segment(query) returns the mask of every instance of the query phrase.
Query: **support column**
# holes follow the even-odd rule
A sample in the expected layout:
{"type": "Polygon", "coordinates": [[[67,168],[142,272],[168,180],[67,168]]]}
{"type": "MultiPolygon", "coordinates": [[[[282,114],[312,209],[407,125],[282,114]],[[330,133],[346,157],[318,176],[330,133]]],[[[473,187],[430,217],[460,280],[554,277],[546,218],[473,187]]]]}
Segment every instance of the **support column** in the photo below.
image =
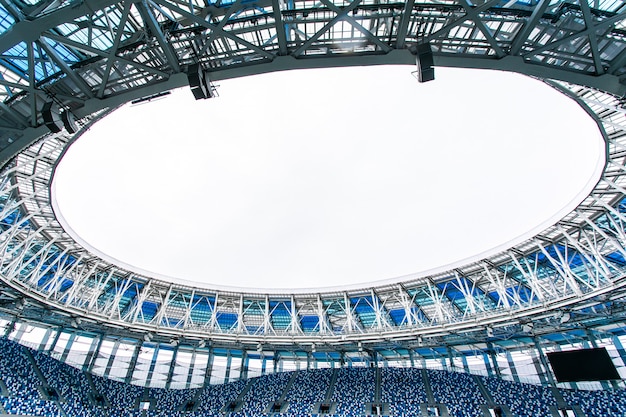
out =
{"type": "Polygon", "coordinates": [[[76,337],[76,333],[73,331],[70,335],[69,339],[61,355],[59,360],[62,362],[66,362],[67,357],[71,348],[76,337]]]}
{"type": "MultiPolygon", "coordinates": [[[[587,338],[589,342],[593,348],[597,348],[599,347],[597,343],[597,341],[595,335],[591,329],[587,328],[586,330],[587,338]]],[[[609,382],[607,381],[600,381],[601,384],[604,390],[606,390],[610,389],[609,382]]],[[[617,381],[611,381],[610,385],[615,389],[619,388],[617,381]]]]}
{"type": "Polygon", "coordinates": [[[440,357],[440,362],[443,370],[450,372],[452,371],[452,367],[451,367],[453,362],[451,358],[451,354],[450,349],[447,345],[446,347],[446,355],[440,357]],[[446,358],[448,360],[448,364],[446,360],[446,358]]]}
{"type": "Polygon", "coordinates": [[[622,361],[624,366],[626,366],[626,351],[623,346],[618,336],[614,335],[612,335],[612,341],[622,361]]]}
{"type": "Polygon", "coordinates": [[[46,344],[49,339],[51,335],[52,331],[50,328],[48,328],[45,333],[40,343],[37,348],[38,353],[39,352],[43,352],[45,349],[46,344]]]}
{"type": "Polygon", "coordinates": [[[18,327],[17,325],[17,332],[14,338],[17,342],[20,342],[25,332],[26,332],[27,324],[23,323],[20,323],[18,327]]]}
{"type": "Polygon", "coordinates": [[[146,385],[149,386],[151,382],[155,367],[157,362],[158,356],[160,349],[160,344],[156,344],[154,350],[151,361],[146,380],[146,385]]]}
{"type": "Polygon", "coordinates": [[[232,360],[232,355],[230,350],[228,350],[227,353],[227,358],[225,368],[225,372],[224,379],[223,383],[228,383],[230,379],[230,375],[232,360]]]}
{"type": "Polygon", "coordinates": [[[462,354],[461,356],[464,369],[467,374],[470,374],[471,372],[468,362],[467,363],[467,358],[465,354],[462,354]]]}
{"type": "Polygon", "coordinates": [[[502,377],[497,360],[497,356],[496,356],[494,347],[492,342],[487,342],[487,345],[490,359],[491,359],[496,376],[501,379],[502,377]]]}
{"type": "Polygon", "coordinates": [[[446,358],[442,356],[437,360],[439,360],[441,368],[446,371],[449,371],[448,366],[447,368],[446,358]]]}
{"type": "Polygon", "coordinates": [[[260,356],[261,366],[261,375],[265,375],[266,373],[266,359],[264,353],[261,352],[260,356]]]}
{"type": "Polygon", "coordinates": [[[208,351],[207,368],[206,367],[205,374],[203,384],[203,389],[210,385],[211,376],[212,372],[214,357],[213,352],[213,348],[209,347],[208,351]]]}
{"type": "Polygon", "coordinates": [[[170,389],[171,384],[174,373],[176,366],[176,360],[179,348],[178,344],[174,349],[172,358],[170,363],[170,367],[168,371],[168,374],[166,378],[166,382],[165,389],[170,389]]]}
{"type": "Polygon", "coordinates": [[[412,349],[409,349],[408,352],[410,364],[412,368],[416,368],[415,367],[414,353],[412,349]]]}
{"type": "Polygon", "coordinates": [[[626,351],[618,337],[616,335],[612,335],[612,340],[615,347],[624,366],[625,365],[626,367],[626,351]]]}
{"type": "Polygon", "coordinates": [[[514,381],[518,383],[520,383],[519,375],[518,375],[514,360],[509,350],[506,350],[507,361],[514,381]]]}
{"type": "Polygon", "coordinates": [[[540,345],[539,342],[535,336],[533,336],[532,340],[534,344],[537,357],[535,361],[535,368],[537,369],[539,377],[543,385],[549,385],[556,388],[556,382],[554,379],[543,350],[540,345]],[[543,367],[543,373],[541,371],[543,367]]]}
{"type": "Polygon", "coordinates": [[[495,377],[494,372],[492,367],[491,362],[489,358],[488,353],[484,352],[483,353],[483,360],[489,377],[495,377]]]}
{"type": "Polygon", "coordinates": [[[47,352],[49,353],[53,351],[55,347],[62,332],[61,329],[58,328],[57,327],[55,336],[52,342],[48,348],[47,347],[47,352]]]}
{"type": "Polygon", "coordinates": [[[85,372],[92,373],[93,367],[97,358],[104,339],[104,335],[100,335],[96,343],[96,338],[92,339],[92,342],[88,353],[82,369],[85,372]],[[94,349],[94,343],[98,345],[94,349]]]}
{"type": "Polygon", "coordinates": [[[4,333],[4,337],[7,338],[12,333],[15,328],[17,321],[18,317],[16,316],[14,316],[12,320],[9,324],[5,329],[4,333]]]}
{"type": "Polygon", "coordinates": [[[197,355],[195,347],[192,351],[191,355],[190,364],[188,369],[186,382],[185,387],[185,389],[190,389],[193,376],[193,372],[196,365],[196,361],[197,355]]]}
{"type": "Polygon", "coordinates": [[[273,372],[275,375],[278,371],[279,373],[279,368],[280,356],[278,352],[274,351],[273,362],[273,372]]]}
{"type": "MultiPolygon", "coordinates": [[[[124,382],[128,384],[132,381],[132,377],[138,358],[138,356],[143,345],[143,341],[138,341],[138,344],[136,345],[130,360],[126,375],[124,381],[124,382]]],[[[108,375],[108,371],[112,362],[112,360],[115,356],[115,352],[116,352],[119,345],[119,341],[116,341],[113,351],[109,360],[109,364],[107,366],[107,371],[106,375],[108,375]]]]}
{"type": "Polygon", "coordinates": [[[238,379],[243,380],[248,379],[248,373],[249,361],[247,352],[244,348],[242,351],[242,358],[241,367],[240,378],[238,379]]]}

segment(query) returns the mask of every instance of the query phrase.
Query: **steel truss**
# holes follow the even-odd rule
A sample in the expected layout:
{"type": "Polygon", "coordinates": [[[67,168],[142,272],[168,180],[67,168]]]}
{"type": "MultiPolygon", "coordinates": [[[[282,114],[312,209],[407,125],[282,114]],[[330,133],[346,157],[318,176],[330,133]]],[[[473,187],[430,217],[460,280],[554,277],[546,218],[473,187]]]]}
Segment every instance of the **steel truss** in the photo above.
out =
{"type": "Polygon", "coordinates": [[[618,1],[495,1],[383,2],[370,0],[338,1],[219,1],[215,2],[162,0],[116,1],[107,0],[18,2],[0,1],[0,160],[5,162],[1,185],[0,236],[0,277],[12,303],[25,293],[29,304],[75,320],[141,334],[198,343],[210,340],[258,345],[373,343],[385,339],[396,341],[520,326],[530,319],[541,320],[565,310],[574,315],[624,296],[626,273],[626,174],[626,120],[621,97],[626,91],[621,79],[626,75],[625,5],[618,1]],[[332,66],[415,63],[415,45],[428,41],[433,47],[436,65],[502,69],[538,77],[579,102],[599,124],[607,145],[605,171],[594,189],[575,210],[541,233],[501,253],[450,271],[372,288],[313,294],[255,294],[193,288],[134,273],[90,254],[62,229],[50,206],[49,189],[54,165],[74,136],[65,131],[51,135],[40,114],[44,103],[49,102],[75,115],[84,129],[122,103],[188,84],[185,69],[198,62],[213,80],[286,69],[332,66]]]}

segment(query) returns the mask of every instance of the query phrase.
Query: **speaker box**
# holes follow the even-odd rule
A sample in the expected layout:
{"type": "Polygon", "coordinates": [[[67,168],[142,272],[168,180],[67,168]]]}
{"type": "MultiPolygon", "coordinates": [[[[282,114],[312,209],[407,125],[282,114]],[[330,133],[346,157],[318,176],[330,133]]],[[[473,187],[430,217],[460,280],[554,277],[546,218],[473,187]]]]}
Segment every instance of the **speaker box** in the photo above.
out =
{"type": "Polygon", "coordinates": [[[58,113],[55,108],[53,111],[53,105],[54,103],[50,101],[45,103],[42,108],[41,112],[44,123],[49,130],[54,133],[58,133],[62,130],[63,126],[58,113]]]}
{"type": "Polygon", "coordinates": [[[196,100],[209,98],[213,97],[213,92],[211,88],[210,82],[206,74],[203,70],[199,64],[194,64],[188,67],[187,74],[189,85],[194,96],[196,100]]]}
{"type": "Polygon", "coordinates": [[[65,109],[61,112],[61,119],[65,128],[66,129],[68,133],[72,134],[77,132],[78,130],[78,126],[75,120],[75,117],[69,110],[65,109]]]}
{"type": "Polygon", "coordinates": [[[434,61],[433,56],[432,49],[429,43],[419,44],[417,46],[416,57],[418,80],[421,83],[434,80],[434,61]]]}

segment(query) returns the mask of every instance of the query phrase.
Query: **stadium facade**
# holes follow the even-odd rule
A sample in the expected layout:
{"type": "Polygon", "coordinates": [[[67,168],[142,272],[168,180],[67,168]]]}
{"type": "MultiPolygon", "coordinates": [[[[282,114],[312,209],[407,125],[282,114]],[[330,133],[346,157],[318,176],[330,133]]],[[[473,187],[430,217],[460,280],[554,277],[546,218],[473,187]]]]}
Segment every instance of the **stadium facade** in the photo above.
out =
{"type": "MultiPolygon", "coordinates": [[[[606,346],[619,372],[625,372],[626,230],[626,112],[623,99],[626,88],[626,36],[624,4],[618,1],[428,1],[382,2],[377,0],[333,1],[228,0],[224,1],[0,0],[0,158],[2,165],[0,224],[0,314],[3,334],[94,374],[149,387],[190,388],[287,370],[353,366],[404,366],[458,370],[513,380],[556,385],[545,354],[573,348],[606,346]],[[577,102],[595,120],[606,143],[605,165],[598,182],[574,209],[545,230],[498,253],[435,274],[412,277],[369,287],[322,291],[260,292],[186,285],[143,274],[115,264],[89,251],[65,231],[55,216],[49,191],[54,169],[67,146],[92,124],[126,102],[149,100],[172,89],[190,85],[196,98],[212,98],[215,81],[260,73],[302,68],[417,63],[424,81],[432,77],[431,58],[436,66],[512,71],[539,79],[577,102]]],[[[623,388],[622,380],[593,384],[597,388],[623,388]]]]}

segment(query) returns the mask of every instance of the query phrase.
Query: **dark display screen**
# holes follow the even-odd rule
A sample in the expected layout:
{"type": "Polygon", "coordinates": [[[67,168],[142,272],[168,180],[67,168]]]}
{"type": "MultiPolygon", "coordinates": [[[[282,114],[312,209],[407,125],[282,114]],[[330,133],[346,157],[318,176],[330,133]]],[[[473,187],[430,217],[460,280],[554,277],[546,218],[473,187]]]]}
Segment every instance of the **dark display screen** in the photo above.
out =
{"type": "Polygon", "coordinates": [[[592,349],[587,349],[556,352],[552,352],[547,354],[548,359],[558,382],[599,381],[621,379],[606,349],[604,348],[594,348],[592,349]]]}

